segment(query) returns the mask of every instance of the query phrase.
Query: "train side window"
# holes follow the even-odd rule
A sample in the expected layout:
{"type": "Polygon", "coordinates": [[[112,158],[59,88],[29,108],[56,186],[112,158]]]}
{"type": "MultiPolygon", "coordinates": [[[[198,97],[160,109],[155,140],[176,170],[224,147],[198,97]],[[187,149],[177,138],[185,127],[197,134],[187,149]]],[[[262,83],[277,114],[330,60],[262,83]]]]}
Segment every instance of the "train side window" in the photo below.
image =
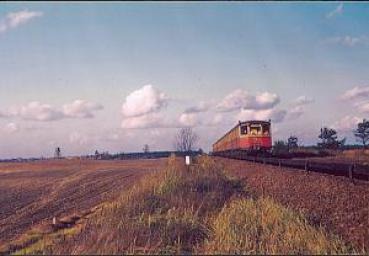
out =
{"type": "Polygon", "coordinates": [[[241,135],[246,135],[247,133],[247,126],[241,126],[241,135]]]}

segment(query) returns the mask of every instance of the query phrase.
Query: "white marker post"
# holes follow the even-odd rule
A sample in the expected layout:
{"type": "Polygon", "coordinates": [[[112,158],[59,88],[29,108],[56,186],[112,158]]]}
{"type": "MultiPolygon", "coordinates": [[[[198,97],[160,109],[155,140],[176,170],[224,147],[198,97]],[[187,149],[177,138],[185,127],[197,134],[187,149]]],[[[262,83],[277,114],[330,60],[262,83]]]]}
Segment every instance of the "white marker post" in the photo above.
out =
{"type": "Polygon", "coordinates": [[[185,156],[185,161],[186,165],[190,165],[191,160],[190,162],[190,156],[185,156]]]}

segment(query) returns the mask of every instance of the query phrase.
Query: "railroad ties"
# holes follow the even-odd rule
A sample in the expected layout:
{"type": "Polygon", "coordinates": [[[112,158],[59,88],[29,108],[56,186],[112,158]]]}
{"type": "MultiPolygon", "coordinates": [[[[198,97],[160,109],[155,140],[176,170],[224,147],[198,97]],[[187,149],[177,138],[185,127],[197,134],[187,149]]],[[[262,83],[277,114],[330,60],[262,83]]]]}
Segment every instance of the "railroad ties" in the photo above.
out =
{"type": "Polygon", "coordinates": [[[309,172],[316,172],[328,174],[336,176],[342,176],[347,177],[353,181],[355,180],[353,179],[369,181],[369,165],[358,164],[348,163],[326,162],[307,159],[289,159],[270,157],[266,157],[253,155],[253,156],[240,153],[231,153],[224,152],[213,154],[216,156],[249,161],[257,163],[266,164],[277,166],[281,168],[286,167],[304,170],[308,173],[309,172]]]}

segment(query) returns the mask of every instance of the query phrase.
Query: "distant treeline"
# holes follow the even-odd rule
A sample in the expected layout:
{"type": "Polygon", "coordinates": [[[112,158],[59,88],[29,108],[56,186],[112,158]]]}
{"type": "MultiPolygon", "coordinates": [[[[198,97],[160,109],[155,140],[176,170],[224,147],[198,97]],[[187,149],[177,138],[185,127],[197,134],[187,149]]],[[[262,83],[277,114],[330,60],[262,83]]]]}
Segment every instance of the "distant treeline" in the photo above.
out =
{"type": "Polygon", "coordinates": [[[192,156],[196,156],[202,154],[203,152],[202,150],[199,150],[195,151],[187,151],[189,152],[181,151],[162,151],[142,152],[138,152],[120,153],[112,154],[104,153],[97,155],[91,155],[87,157],[93,159],[108,160],[114,160],[135,159],[151,159],[168,157],[172,154],[174,154],[177,156],[183,156],[187,155],[192,156]]]}
{"type": "MultiPolygon", "coordinates": [[[[364,149],[364,146],[363,145],[355,144],[345,144],[347,145],[343,145],[339,148],[342,150],[359,149],[364,149]]],[[[301,145],[300,147],[299,145],[299,148],[306,149],[317,149],[315,150],[321,149],[321,147],[316,145],[306,146],[301,145]]]]}
{"type": "MultiPolygon", "coordinates": [[[[187,155],[191,156],[195,156],[203,154],[203,152],[200,148],[200,150],[190,151],[187,152],[183,151],[163,151],[141,152],[134,152],[109,154],[108,151],[100,154],[88,155],[81,156],[81,158],[85,159],[108,160],[115,160],[138,159],[148,159],[163,158],[168,157],[172,154],[175,154],[177,156],[183,156],[187,155]]],[[[56,158],[46,158],[42,157],[40,158],[22,158],[4,159],[0,159],[0,162],[29,162],[43,160],[52,159],[56,158]]],[[[80,158],[77,156],[72,156],[70,157],[59,157],[58,159],[80,158]]]]}

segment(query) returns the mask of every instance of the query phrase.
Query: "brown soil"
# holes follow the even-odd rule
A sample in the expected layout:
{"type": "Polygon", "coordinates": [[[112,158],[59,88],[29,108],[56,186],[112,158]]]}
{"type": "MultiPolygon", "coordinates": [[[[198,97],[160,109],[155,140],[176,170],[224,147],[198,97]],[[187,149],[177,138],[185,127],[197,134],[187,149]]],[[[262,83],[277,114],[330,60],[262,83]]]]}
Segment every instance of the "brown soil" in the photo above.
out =
{"type": "Polygon", "coordinates": [[[369,182],[363,181],[356,181],[353,184],[348,178],[332,176],[324,174],[311,172],[307,173],[302,170],[298,170],[289,168],[282,168],[239,160],[235,160],[222,158],[216,158],[216,160],[222,163],[233,175],[243,178],[252,192],[257,194],[269,196],[286,206],[304,212],[311,221],[317,225],[321,224],[333,232],[339,235],[347,242],[353,244],[357,251],[369,250],[369,182]]]}
{"type": "Polygon", "coordinates": [[[51,160],[28,163],[0,163],[0,247],[21,235],[32,227],[42,224],[50,225],[53,217],[62,218],[69,215],[78,215],[105,201],[111,200],[118,196],[120,192],[132,186],[137,180],[147,173],[161,169],[166,164],[166,159],[146,160],[102,161],[73,159],[75,160],[51,160]]]}

